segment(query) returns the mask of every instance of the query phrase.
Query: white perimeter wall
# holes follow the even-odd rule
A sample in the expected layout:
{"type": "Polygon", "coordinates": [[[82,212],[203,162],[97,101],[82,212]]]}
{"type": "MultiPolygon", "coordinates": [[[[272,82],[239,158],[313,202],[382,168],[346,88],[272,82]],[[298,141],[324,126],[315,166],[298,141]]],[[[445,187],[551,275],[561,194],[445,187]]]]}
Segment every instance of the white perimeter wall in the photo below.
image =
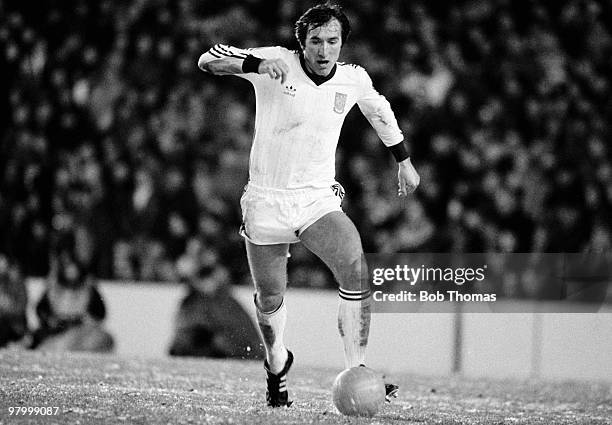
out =
{"type": "MultiPolygon", "coordinates": [[[[460,348],[462,371],[465,375],[474,376],[525,378],[535,376],[558,379],[591,379],[612,381],[612,306],[608,306],[596,313],[466,313],[461,315],[462,343],[460,348]]],[[[389,374],[403,372],[431,375],[444,375],[452,372],[456,315],[451,313],[408,313],[402,314],[374,314],[372,323],[367,364],[389,374]]],[[[155,357],[164,356],[172,336],[173,318],[184,289],[180,285],[102,282],[99,287],[107,306],[106,328],[115,336],[117,354],[129,356],[155,357]]],[[[336,327],[337,295],[333,292],[290,288],[287,295],[288,320],[285,340],[296,356],[297,361],[304,365],[310,364],[343,369],[342,347],[336,327]]],[[[251,288],[236,288],[235,296],[253,316],[252,293],[251,288]]],[[[31,305],[35,304],[43,289],[39,280],[31,280],[29,287],[31,305]]],[[[30,309],[29,318],[33,325],[36,320],[30,309]]]]}

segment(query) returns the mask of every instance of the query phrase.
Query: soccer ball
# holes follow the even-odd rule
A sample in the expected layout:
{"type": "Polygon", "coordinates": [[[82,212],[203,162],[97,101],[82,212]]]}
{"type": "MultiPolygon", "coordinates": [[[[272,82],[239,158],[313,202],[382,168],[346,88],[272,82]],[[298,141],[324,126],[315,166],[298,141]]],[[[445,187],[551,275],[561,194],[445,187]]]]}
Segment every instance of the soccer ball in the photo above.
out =
{"type": "Polygon", "coordinates": [[[385,386],[381,375],[369,368],[363,366],[359,366],[344,370],[336,378],[332,387],[332,396],[333,402],[337,409],[343,414],[349,416],[365,416],[370,417],[376,414],[385,401],[385,386]]]}

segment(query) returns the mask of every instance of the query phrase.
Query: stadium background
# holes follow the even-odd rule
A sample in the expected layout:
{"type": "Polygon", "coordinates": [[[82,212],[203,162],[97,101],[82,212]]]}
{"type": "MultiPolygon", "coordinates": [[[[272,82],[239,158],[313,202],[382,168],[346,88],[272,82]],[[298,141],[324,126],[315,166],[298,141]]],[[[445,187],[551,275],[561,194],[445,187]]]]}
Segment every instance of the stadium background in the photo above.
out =
{"type": "MultiPolygon", "coordinates": [[[[2,144],[0,150],[0,250],[28,276],[44,276],[48,273],[49,253],[57,234],[74,233],[89,274],[119,282],[141,281],[176,282],[181,279],[177,261],[194,240],[202,241],[208,250],[215,252],[237,285],[250,285],[241,241],[236,232],[240,222],[238,199],[246,179],[254,110],[252,88],[241,79],[211,77],[196,69],[197,57],[214,43],[222,42],[243,47],[277,44],[295,48],[291,25],[311,1],[136,1],[114,2],[8,0],[0,4],[0,65],[7,77],[0,82],[2,144]]],[[[377,87],[391,102],[408,141],[423,182],[416,194],[403,204],[395,198],[396,177],[392,159],[357,110],[351,112],[344,127],[338,154],[338,179],[347,189],[344,208],[360,229],[366,252],[424,251],[435,252],[573,252],[610,249],[611,239],[609,220],[612,189],[610,138],[612,55],[612,4],[608,1],[481,1],[361,2],[343,4],[355,30],[340,59],[365,66],[377,87]]],[[[329,275],[316,259],[297,245],[292,251],[289,280],[292,286],[334,288],[329,275]]],[[[534,291],[515,282],[499,289],[502,295],[521,299],[534,291]]]]}

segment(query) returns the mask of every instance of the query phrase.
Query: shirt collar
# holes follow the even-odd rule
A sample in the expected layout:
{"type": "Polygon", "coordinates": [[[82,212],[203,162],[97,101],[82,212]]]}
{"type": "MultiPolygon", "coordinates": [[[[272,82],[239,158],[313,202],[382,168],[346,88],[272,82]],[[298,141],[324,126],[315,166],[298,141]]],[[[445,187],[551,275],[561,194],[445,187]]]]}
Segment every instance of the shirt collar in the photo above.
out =
{"type": "Polygon", "coordinates": [[[337,68],[337,64],[335,64],[330,72],[327,76],[320,76],[316,74],[310,72],[306,66],[304,57],[301,52],[299,55],[301,65],[303,70],[310,79],[318,86],[327,81],[331,79],[335,74],[337,68]]]}

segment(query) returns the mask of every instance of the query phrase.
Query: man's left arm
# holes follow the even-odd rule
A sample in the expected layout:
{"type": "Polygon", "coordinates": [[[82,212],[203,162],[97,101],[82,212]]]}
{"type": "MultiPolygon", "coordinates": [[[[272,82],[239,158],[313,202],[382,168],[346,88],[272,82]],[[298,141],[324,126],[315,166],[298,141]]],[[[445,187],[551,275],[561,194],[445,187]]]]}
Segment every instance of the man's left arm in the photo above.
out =
{"type": "Polygon", "coordinates": [[[398,194],[401,198],[415,191],[421,179],[411,162],[408,150],[404,141],[404,137],[399,127],[395,116],[388,101],[379,93],[374,88],[371,80],[365,70],[363,72],[363,93],[357,103],[361,111],[377,133],[379,137],[392,154],[398,163],[398,194]]]}

